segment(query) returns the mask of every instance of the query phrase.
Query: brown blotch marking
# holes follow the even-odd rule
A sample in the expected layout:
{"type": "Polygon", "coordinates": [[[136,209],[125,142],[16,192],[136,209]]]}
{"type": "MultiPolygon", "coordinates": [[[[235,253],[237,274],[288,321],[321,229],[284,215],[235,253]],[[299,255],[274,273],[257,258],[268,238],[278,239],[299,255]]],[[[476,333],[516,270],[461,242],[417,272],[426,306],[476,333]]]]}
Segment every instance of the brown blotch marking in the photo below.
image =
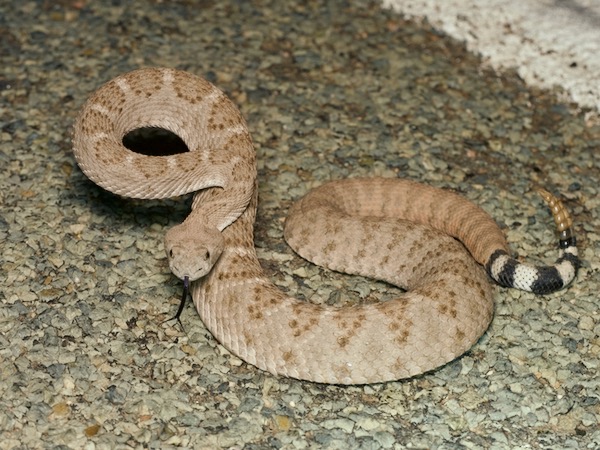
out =
{"type": "Polygon", "coordinates": [[[213,92],[218,90],[216,87],[206,80],[200,77],[194,76],[188,73],[182,72],[173,72],[173,87],[177,96],[192,104],[196,104],[200,103],[209,95],[213,92]]]}
{"type": "Polygon", "coordinates": [[[143,96],[148,98],[160,91],[163,85],[163,70],[157,69],[146,69],[143,77],[140,77],[138,73],[134,72],[123,75],[122,77],[128,84],[132,92],[139,96],[143,96]]]}
{"type": "Polygon", "coordinates": [[[332,232],[336,234],[343,232],[343,227],[341,222],[335,221],[333,225],[332,232]]]}
{"type": "MultiPolygon", "coordinates": [[[[245,248],[252,249],[254,248],[253,234],[249,233],[245,235],[238,241],[239,245],[245,248]]],[[[259,276],[263,273],[259,265],[255,267],[256,275],[259,276]]],[[[250,205],[249,208],[252,208],[252,205],[250,205]]]]}
{"type": "Polygon", "coordinates": [[[220,95],[215,99],[212,105],[207,124],[208,129],[215,131],[220,131],[232,127],[236,125],[245,123],[243,118],[237,108],[232,103],[223,93],[219,91],[220,95]]]}
{"type": "Polygon", "coordinates": [[[93,94],[88,100],[89,104],[96,104],[101,106],[110,112],[120,114],[123,110],[127,100],[125,93],[121,89],[114,79],[104,85],[93,94]]]}
{"type": "Polygon", "coordinates": [[[219,272],[219,274],[217,276],[218,280],[223,281],[228,279],[229,277],[229,273],[227,272],[219,272]]]}
{"type": "Polygon", "coordinates": [[[420,293],[424,296],[431,299],[435,300],[439,300],[439,292],[436,286],[430,285],[426,285],[428,286],[424,286],[420,289],[420,293]]]}
{"type": "Polygon", "coordinates": [[[247,308],[250,318],[254,319],[255,320],[260,320],[263,318],[263,314],[259,307],[253,304],[249,304],[247,308]]]}
{"type": "Polygon", "coordinates": [[[394,372],[400,374],[406,373],[406,367],[402,359],[398,357],[392,367],[394,372]]]}
{"type": "Polygon", "coordinates": [[[208,151],[207,163],[212,166],[222,166],[226,164],[231,155],[216,148],[211,148],[209,152],[208,151]]]}
{"type": "Polygon", "coordinates": [[[332,367],[332,371],[336,374],[336,378],[340,380],[346,378],[352,378],[353,376],[352,369],[346,363],[343,363],[339,364],[334,364],[332,367]]]}
{"type": "Polygon", "coordinates": [[[135,157],[133,163],[139,171],[141,173],[148,179],[159,177],[167,172],[168,167],[166,162],[162,159],[158,158],[152,158],[151,165],[145,158],[139,157],[135,157]]]}
{"type": "Polygon", "coordinates": [[[366,319],[366,317],[364,314],[360,314],[354,318],[353,324],[353,328],[354,330],[358,330],[362,326],[366,319]]]}
{"type": "MultiPolygon", "coordinates": [[[[254,160],[249,160],[246,155],[242,155],[242,158],[233,164],[231,171],[231,176],[233,180],[238,181],[244,183],[255,177],[255,165],[254,160]]],[[[231,158],[231,155],[224,155],[228,158],[231,158]]],[[[240,192],[242,189],[240,186],[240,192]]]]}
{"type": "Polygon", "coordinates": [[[348,328],[348,324],[346,320],[344,320],[338,319],[338,327],[344,330],[346,330],[348,328]]]}
{"type": "Polygon", "coordinates": [[[293,319],[289,321],[289,325],[292,330],[292,334],[294,337],[298,337],[302,334],[303,330],[299,327],[298,321],[294,319],[293,319]]]}
{"type": "Polygon", "coordinates": [[[298,243],[299,240],[299,247],[301,247],[305,246],[307,241],[309,241],[309,240],[311,236],[311,229],[307,226],[305,226],[301,228],[295,233],[295,239],[298,243]]]}
{"type": "Polygon", "coordinates": [[[230,265],[233,266],[238,266],[243,264],[245,258],[238,254],[233,254],[235,255],[232,255],[230,259],[231,259],[230,265]]]}
{"type": "Polygon", "coordinates": [[[363,236],[358,247],[357,256],[357,260],[359,258],[363,258],[366,253],[366,249],[372,246],[372,240],[367,238],[363,235],[363,236]],[[364,256],[358,256],[359,255],[363,254],[362,255],[364,256]]]}
{"type": "Polygon", "coordinates": [[[337,341],[340,347],[344,348],[347,344],[348,346],[349,340],[350,338],[347,336],[342,336],[337,339],[337,341]]]}
{"type": "Polygon", "coordinates": [[[338,220],[326,220],[323,222],[324,234],[329,235],[336,235],[342,232],[342,228],[343,228],[341,224],[338,220]]]}
{"type": "Polygon", "coordinates": [[[385,246],[389,250],[393,250],[397,248],[401,243],[403,240],[401,236],[397,234],[393,234],[392,236],[392,240],[385,246]]]}
{"type": "Polygon", "coordinates": [[[94,144],[93,149],[96,160],[104,164],[109,165],[114,165],[122,162],[125,158],[125,152],[118,146],[109,137],[98,139],[94,144]]]}
{"type": "Polygon", "coordinates": [[[455,298],[451,298],[448,302],[449,303],[448,306],[449,310],[448,312],[451,318],[456,319],[458,316],[458,312],[456,308],[456,300],[455,298]]]}
{"type": "Polygon", "coordinates": [[[455,319],[458,315],[458,313],[456,307],[456,299],[454,298],[450,298],[446,303],[442,303],[438,306],[438,310],[441,314],[450,316],[451,317],[455,319]]]}
{"type": "MultiPolygon", "coordinates": [[[[238,161],[234,166],[234,169],[244,166],[254,165],[255,155],[253,142],[249,132],[245,131],[243,132],[238,132],[228,135],[226,142],[218,142],[219,151],[217,152],[213,151],[211,157],[219,157],[221,162],[224,164],[230,161],[232,154],[238,154],[243,156],[243,160],[238,161]]],[[[236,175],[235,170],[232,175],[236,175]]]]}
{"type": "Polygon", "coordinates": [[[395,341],[397,345],[403,345],[407,342],[410,335],[410,333],[408,329],[404,329],[396,335],[394,339],[394,343],[395,341]]]}
{"type": "Polygon", "coordinates": [[[244,337],[244,341],[247,347],[253,347],[254,345],[254,339],[252,334],[246,331],[243,332],[244,337]]]}
{"type": "Polygon", "coordinates": [[[384,315],[390,319],[390,321],[386,327],[395,335],[394,341],[400,345],[406,342],[410,334],[410,330],[414,323],[409,319],[403,316],[405,311],[408,306],[405,302],[394,301],[391,307],[389,302],[376,304],[372,305],[384,315]]]}
{"type": "Polygon", "coordinates": [[[314,311],[315,305],[308,305],[300,301],[292,302],[292,316],[297,317],[304,317],[305,319],[301,321],[292,318],[288,323],[293,331],[293,335],[297,337],[310,330],[319,323],[318,317],[319,311],[318,313],[319,306],[316,307],[317,311],[314,311]]]}
{"type": "Polygon", "coordinates": [[[357,330],[361,328],[366,318],[365,314],[360,314],[351,321],[349,321],[340,314],[336,317],[335,321],[337,324],[339,329],[345,332],[340,336],[337,339],[338,344],[343,348],[347,346],[352,338],[356,336],[357,330]]]}
{"type": "Polygon", "coordinates": [[[387,327],[392,333],[396,333],[400,331],[400,330],[404,330],[408,333],[407,329],[410,329],[413,324],[412,321],[408,320],[392,320],[387,326],[387,327]]]}
{"type": "Polygon", "coordinates": [[[257,284],[256,284],[253,289],[254,296],[251,297],[251,301],[252,300],[256,302],[260,301],[265,296],[266,292],[266,290],[263,285],[257,284]]]}
{"type": "Polygon", "coordinates": [[[371,230],[374,232],[378,232],[381,228],[382,225],[381,222],[377,221],[373,221],[371,224],[371,230]]]}
{"type": "Polygon", "coordinates": [[[294,361],[295,359],[294,353],[291,351],[287,351],[282,354],[282,356],[283,360],[287,363],[290,363],[294,361]]]}
{"type": "Polygon", "coordinates": [[[326,255],[327,255],[335,251],[337,247],[337,243],[334,241],[329,241],[323,249],[323,253],[326,255]]]}
{"type": "Polygon", "coordinates": [[[391,301],[385,302],[380,302],[374,303],[370,306],[386,317],[398,317],[403,315],[408,305],[405,301],[401,301],[400,299],[396,299],[391,301]]]}
{"type": "Polygon", "coordinates": [[[273,305],[279,303],[282,297],[282,293],[273,285],[269,285],[255,284],[253,291],[254,295],[249,298],[257,303],[264,305],[263,306],[267,304],[266,299],[270,299],[268,303],[273,305]]]}
{"type": "Polygon", "coordinates": [[[288,323],[291,329],[293,330],[292,333],[294,337],[298,337],[307,332],[311,330],[314,326],[318,324],[318,319],[312,316],[308,321],[304,322],[300,322],[295,319],[290,320],[288,323]]]}
{"type": "Polygon", "coordinates": [[[98,110],[89,108],[85,110],[80,118],[79,126],[83,135],[93,135],[99,132],[104,132],[110,135],[114,133],[114,121],[98,110]]]}
{"type": "Polygon", "coordinates": [[[185,173],[189,173],[194,171],[198,168],[197,166],[197,162],[193,160],[198,159],[197,153],[193,155],[187,153],[185,154],[171,155],[168,157],[175,161],[176,168],[180,171],[185,173]]]}

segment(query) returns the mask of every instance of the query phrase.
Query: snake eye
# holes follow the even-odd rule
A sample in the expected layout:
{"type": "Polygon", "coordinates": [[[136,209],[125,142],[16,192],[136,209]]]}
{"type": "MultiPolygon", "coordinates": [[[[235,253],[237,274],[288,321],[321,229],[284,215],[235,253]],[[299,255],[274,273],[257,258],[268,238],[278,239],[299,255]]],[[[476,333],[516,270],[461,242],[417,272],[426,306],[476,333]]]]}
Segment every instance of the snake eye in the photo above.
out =
{"type": "Polygon", "coordinates": [[[210,258],[210,251],[208,250],[206,250],[205,256],[205,260],[209,260],[210,258]]]}
{"type": "Polygon", "coordinates": [[[173,258],[174,254],[173,250],[171,249],[170,248],[169,253],[170,258],[173,258]]]}

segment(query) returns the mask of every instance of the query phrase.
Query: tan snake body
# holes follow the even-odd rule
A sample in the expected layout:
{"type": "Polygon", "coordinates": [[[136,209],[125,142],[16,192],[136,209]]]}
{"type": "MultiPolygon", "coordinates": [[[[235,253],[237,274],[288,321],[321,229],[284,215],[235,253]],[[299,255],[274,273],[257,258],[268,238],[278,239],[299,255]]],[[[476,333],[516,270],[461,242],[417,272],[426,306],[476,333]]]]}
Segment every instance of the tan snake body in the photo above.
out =
{"type": "Polygon", "coordinates": [[[569,216],[560,201],[544,191],[561,233],[561,253],[556,265],[542,268],[521,264],[510,258],[504,236],[488,213],[456,194],[404,179],[350,179],[331,182],[312,191],[291,208],[284,231],[286,240],[302,257],[334,270],[378,278],[408,290],[397,300],[343,307],[317,305],[292,298],[274,286],[262,271],[254,248],[253,233],[257,201],[255,152],[244,119],[228,98],[208,81],[185,72],[159,68],[134,71],[111,80],[90,97],[81,110],[74,127],[73,144],[76,159],[85,174],[102,187],[120,195],[139,198],[161,198],[196,192],[191,212],[184,222],[168,231],[164,241],[170,268],[178,278],[192,280],[192,297],[205,326],[229,350],[247,362],[274,374],[325,383],[352,384],[371,383],[406,378],[439,367],[467,351],[487,329],[493,314],[492,288],[483,266],[499,283],[544,293],[566,286],[574,277],[579,264],[569,216]],[[147,156],[127,150],[121,141],[128,132],[143,127],[159,127],[173,132],[184,141],[190,152],[166,156],[147,156]]]}

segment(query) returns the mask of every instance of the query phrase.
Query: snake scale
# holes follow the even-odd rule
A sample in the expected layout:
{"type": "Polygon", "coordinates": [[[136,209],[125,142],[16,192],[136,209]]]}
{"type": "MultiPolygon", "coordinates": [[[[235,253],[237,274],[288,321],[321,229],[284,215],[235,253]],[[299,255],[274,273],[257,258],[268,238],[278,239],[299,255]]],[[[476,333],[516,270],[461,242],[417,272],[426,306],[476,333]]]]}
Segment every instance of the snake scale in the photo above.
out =
{"type": "Polygon", "coordinates": [[[206,327],[227,349],[249,363],[274,374],[325,383],[358,384],[397,380],[435,369],[467,351],[487,329],[493,314],[493,290],[488,276],[500,284],[543,294],[565,287],[575,276],[579,263],[569,215],[559,200],[543,190],[543,195],[551,208],[560,234],[559,258],[554,265],[541,268],[512,260],[503,233],[487,213],[459,195],[409,180],[375,178],[332,181],[310,192],[292,207],[285,224],[284,237],[292,248],[305,259],[334,270],[377,278],[406,289],[406,293],[394,300],[340,307],[319,305],[292,298],[274,286],[263,273],[254,248],[253,231],[258,197],[255,152],[244,118],[226,95],[208,81],[187,72],[163,68],[146,68],[121,75],[100,87],[85,103],[76,119],[72,138],[75,157],[84,174],[100,186],[120,196],[151,199],[195,193],[191,212],[184,222],[169,229],[164,240],[170,271],[190,285],[194,304],[206,327]],[[150,156],[131,151],[122,144],[125,134],[143,127],[159,127],[180,136],[190,151],[164,156],[150,156]]]}

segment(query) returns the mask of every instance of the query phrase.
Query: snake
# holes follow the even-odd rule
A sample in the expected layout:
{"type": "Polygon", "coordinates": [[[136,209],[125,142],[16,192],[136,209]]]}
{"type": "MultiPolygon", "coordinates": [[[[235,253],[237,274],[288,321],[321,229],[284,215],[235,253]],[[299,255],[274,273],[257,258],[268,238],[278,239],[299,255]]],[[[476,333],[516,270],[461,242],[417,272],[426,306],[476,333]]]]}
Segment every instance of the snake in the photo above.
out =
{"type": "Polygon", "coordinates": [[[190,215],[165,233],[164,245],[169,269],[189,289],[196,309],[205,326],[226,349],[248,363],[274,375],[321,383],[345,385],[378,383],[409,378],[437,369],[467,352],[486,331],[494,315],[494,284],[546,295],[566,287],[575,279],[579,263],[571,216],[561,201],[546,190],[540,191],[554,216],[559,236],[558,257],[552,265],[536,265],[513,258],[503,232],[491,216],[480,207],[455,192],[404,178],[350,178],[330,181],[310,191],[291,207],[282,231],[286,241],[300,257],[331,270],[369,277],[400,287],[404,291],[391,300],[334,305],[297,298],[276,286],[262,270],[253,241],[258,198],[256,151],[247,125],[237,106],[218,88],[200,76],[173,68],[151,67],[127,72],[103,84],[83,104],[75,120],[71,138],[75,159],[84,174],[97,185],[119,196],[142,199],[160,199],[194,193],[190,215]],[[186,144],[187,151],[155,155],[129,150],[122,141],[129,132],[144,128],[160,128],[176,135],[186,144]]]}

